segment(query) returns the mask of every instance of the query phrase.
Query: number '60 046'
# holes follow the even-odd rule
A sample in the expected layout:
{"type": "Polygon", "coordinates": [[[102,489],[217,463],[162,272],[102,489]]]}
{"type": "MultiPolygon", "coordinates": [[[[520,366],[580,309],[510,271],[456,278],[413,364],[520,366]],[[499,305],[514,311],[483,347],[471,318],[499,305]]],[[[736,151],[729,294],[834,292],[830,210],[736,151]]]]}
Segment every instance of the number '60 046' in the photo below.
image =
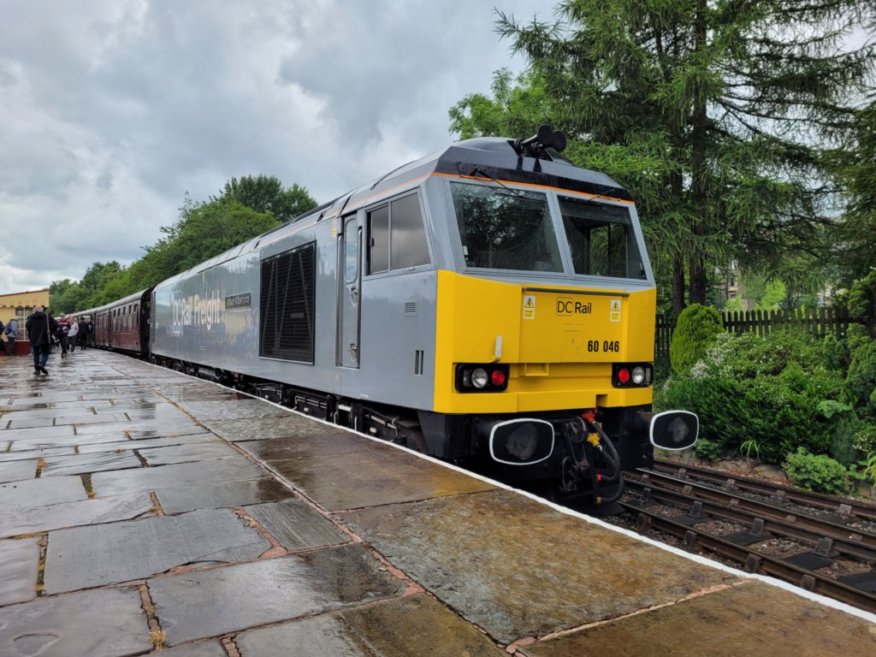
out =
{"type": "Polygon", "coordinates": [[[601,350],[604,352],[619,352],[620,348],[619,341],[612,341],[606,340],[601,342],[597,340],[588,340],[587,347],[588,352],[598,352],[601,350]]]}

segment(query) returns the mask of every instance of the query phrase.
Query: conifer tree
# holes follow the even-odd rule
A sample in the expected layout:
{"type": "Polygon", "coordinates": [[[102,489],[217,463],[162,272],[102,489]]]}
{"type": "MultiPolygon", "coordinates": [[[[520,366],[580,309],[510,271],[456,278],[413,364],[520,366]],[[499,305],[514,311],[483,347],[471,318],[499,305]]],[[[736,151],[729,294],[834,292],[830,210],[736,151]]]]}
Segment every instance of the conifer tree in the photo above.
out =
{"type": "MultiPolygon", "coordinates": [[[[847,144],[855,116],[854,103],[864,89],[873,64],[871,43],[853,47],[843,42],[854,29],[872,19],[874,4],[861,0],[567,0],[558,7],[558,23],[522,23],[500,13],[497,30],[530,60],[527,84],[539,90],[537,111],[530,106],[526,111],[564,129],[573,139],[567,154],[580,166],[604,170],[631,188],[637,198],[659,270],[671,272],[674,310],[684,308],[686,276],[690,302],[707,303],[707,283],[711,268],[735,257],[769,259],[788,251],[814,250],[829,218],[827,201],[837,189],[824,182],[824,151],[847,144]]],[[[451,110],[452,128],[472,131],[473,107],[484,113],[483,96],[469,96],[451,110]]],[[[526,98],[534,95],[505,90],[508,98],[526,98]]]]}

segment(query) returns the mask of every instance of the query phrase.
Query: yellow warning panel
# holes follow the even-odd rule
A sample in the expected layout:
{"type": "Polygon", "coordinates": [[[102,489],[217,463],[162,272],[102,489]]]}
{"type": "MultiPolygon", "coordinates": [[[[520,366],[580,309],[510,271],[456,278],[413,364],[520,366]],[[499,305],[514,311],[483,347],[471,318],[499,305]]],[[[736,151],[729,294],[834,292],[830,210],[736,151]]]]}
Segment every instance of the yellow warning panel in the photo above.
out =
{"type": "Polygon", "coordinates": [[[621,314],[622,304],[621,299],[611,299],[610,303],[609,322],[621,322],[621,314]]]}
{"type": "Polygon", "coordinates": [[[536,297],[533,295],[523,295],[523,319],[531,320],[535,319],[536,303],[536,297]]]}

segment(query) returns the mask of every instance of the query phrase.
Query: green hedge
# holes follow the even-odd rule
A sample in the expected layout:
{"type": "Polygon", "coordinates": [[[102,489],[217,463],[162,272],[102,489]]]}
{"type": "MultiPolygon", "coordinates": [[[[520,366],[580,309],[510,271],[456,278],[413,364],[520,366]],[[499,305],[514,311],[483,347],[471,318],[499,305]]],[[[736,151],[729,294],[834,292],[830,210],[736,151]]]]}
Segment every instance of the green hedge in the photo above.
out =
{"type": "Polygon", "coordinates": [[[831,449],[834,433],[842,415],[824,401],[835,402],[842,409],[843,381],[841,373],[829,368],[821,342],[799,331],[773,333],[768,339],[751,334],[735,336],[721,335],[699,364],[690,373],[675,376],[667,382],[654,402],[661,408],[683,408],[696,412],[700,416],[702,437],[716,443],[726,452],[739,452],[743,445],[766,462],[779,463],[801,446],[815,453],[827,453],[831,449]]]}
{"type": "Polygon", "coordinates": [[[697,304],[693,304],[683,310],[680,314],[672,336],[670,347],[670,360],[673,371],[677,373],[687,372],[691,367],[705,355],[707,349],[714,343],[716,336],[723,331],[723,324],[720,314],[714,308],[697,304]]]}

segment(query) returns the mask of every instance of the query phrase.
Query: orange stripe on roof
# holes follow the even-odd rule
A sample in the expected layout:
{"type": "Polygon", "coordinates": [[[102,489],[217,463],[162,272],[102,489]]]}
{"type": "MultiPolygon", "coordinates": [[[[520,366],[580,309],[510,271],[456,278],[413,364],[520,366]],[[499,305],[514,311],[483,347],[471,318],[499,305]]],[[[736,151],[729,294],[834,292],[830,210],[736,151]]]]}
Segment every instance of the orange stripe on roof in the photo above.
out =
{"type": "Polygon", "coordinates": [[[434,172],[431,176],[437,176],[458,179],[474,180],[482,182],[496,182],[516,188],[525,188],[555,191],[595,199],[604,199],[628,205],[635,205],[634,201],[622,199],[602,194],[593,194],[571,190],[560,187],[515,181],[496,179],[491,178],[461,174],[455,174],[439,172],[434,172]]]}

